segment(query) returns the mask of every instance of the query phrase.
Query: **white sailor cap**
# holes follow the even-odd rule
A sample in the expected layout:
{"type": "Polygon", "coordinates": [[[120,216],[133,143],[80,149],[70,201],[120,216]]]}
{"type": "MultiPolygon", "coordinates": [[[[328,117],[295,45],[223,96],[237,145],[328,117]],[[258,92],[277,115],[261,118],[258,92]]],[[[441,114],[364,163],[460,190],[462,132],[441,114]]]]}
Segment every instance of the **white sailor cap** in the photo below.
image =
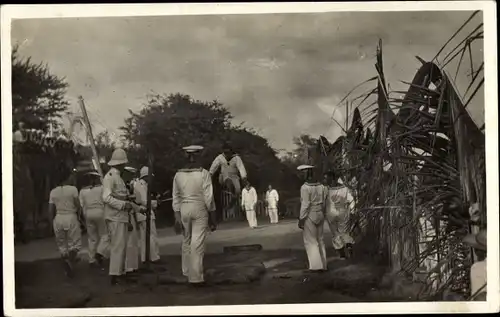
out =
{"type": "Polygon", "coordinates": [[[133,167],[129,166],[127,166],[123,168],[125,169],[125,170],[132,173],[136,173],[137,171],[137,169],[133,167]]]}
{"type": "Polygon", "coordinates": [[[89,172],[88,172],[84,175],[95,176],[102,176],[96,171],[91,171],[89,172]]]}
{"type": "Polygon", "coordinates": [[[315,167],[311,165],[301,165],[297,167],[297,170],[301,171],[304,170],[312,169],[315,167]]]}
{"type": "Polygon", "coordinates": [[[183,147],[183,150],[187,152],[187,153],[191,153],[198,152],[204,149],[204,147],[203,146],[195,145],[191,145],[189,146],[183,147]]]}

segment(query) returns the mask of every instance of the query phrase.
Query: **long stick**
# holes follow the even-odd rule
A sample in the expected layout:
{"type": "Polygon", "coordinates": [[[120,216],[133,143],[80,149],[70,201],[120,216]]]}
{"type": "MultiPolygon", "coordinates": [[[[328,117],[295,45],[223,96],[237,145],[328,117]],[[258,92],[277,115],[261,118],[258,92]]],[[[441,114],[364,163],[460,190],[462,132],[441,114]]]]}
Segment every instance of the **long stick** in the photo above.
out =
{"type": "Polygon", "coordinates": [[[152,175],[152,170],[153,166],[152,161],[152,155],[153,154],[149,153],[148,158],[148,177],[147,196],[147,200],[146,223],[146,253],[145,251],[146,257],[145,261],[146,267],[149,267],[151,257],[150,256],[150,246],[151,240],[150,242],[151,230],[151,197],[152,175]]]}
{"type": "Polygon", "coordinates": [[[79,96],[79,102],[80,106],[86,126],[87,126],[87,133],[90,141],[90,145],[93,153],[94,159],[96,162],[96,166],[97,170],[100,175],[101,183],[103,180],[103,174],[101,169],[100,162],[97,150],[95,146],[95,143],[92,131],[92,128],[88,117],[83,98],[82,96],[79,96]]]}

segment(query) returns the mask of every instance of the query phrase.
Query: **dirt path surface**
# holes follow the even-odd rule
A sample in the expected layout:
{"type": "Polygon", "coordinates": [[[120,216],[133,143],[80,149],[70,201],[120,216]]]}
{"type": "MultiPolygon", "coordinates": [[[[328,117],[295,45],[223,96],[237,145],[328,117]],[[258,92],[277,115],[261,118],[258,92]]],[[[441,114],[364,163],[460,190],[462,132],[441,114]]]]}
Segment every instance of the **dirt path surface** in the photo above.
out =
{"type": "MultiPolygon", "coordinates": [[[[267,225],[253,231],[243,223],[223,225],[209,237],[205,259],[207,287],[200,289],[189,287],[181,275],[180,236],[173,235],[171,229],[160,231],[162,263],[154,266],[155,273],[143,273],[125,285],[111,286],[106,271],[89,267],[82,251],[82,260],[77,264],[75,277],[71,280],[64,276],[60,261],[52,241],[37,241],[38,247],[27,245],[23,251],[16,247],[16,307],[21,308],[105,307],[209,305],[304,303],[378,301],[385,299],[373,293],[383,276],[383,270],[375,266],[339,260],[332,249],[328,250],[329,260],[329,272],[320,274],[312,274],[303,271],[307,266],[307,260],[302,244],[301,234],[294,221],[285,221],[277,225],[267,225]],[[222,253],[225,246],[260,244],[263,250],[235,253],[222,253]]],[[[331,237],[325,236],[326,242],[331,237]]]]}
{"type": "MultiPolygon", "coordinates": [[[[208,236],[206,253],[222,253],[224,246],[247,244],[259,244],[263,245],[264,250],[287,249],[293,249],[302,250],[303,246],[301,232],[297,227],[297,222],[294,220],[284,220],[275,225],[271,225],[261,218],[257,229],[250,229],[246,222],[226,223],[220,224],[217,230],[208,236]]],[[[16,262],[29,262],[44,259],[54,259],[59,257],[54,238],[46,238],[48,239],[35,240],[25,245],[20,244],[15,246],[15,256],[16,262]]],[[[163,228],[158,230],[160,249],[161,255],[173,255],[180,254],[181,236],[175,235],[172,228],[163,228]]],[[[81,256],[86,258],[87,252],[87,240],[85,236],[82,239],[83,245],[81,256]]],[[[325,236],[325,241],[329,241],[331,237],[327,228],[325,236]]]]}

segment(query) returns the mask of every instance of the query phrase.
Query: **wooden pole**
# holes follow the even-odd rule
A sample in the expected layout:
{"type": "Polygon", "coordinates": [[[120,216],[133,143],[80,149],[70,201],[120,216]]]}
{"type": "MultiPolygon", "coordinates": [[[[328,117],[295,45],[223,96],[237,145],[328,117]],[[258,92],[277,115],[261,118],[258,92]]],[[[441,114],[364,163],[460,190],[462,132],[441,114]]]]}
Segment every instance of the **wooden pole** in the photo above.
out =
{"type": "Polygon", "coordinates": [[[79,103],[87,129],[87,133],[89,140],[90,145],[93,153],[94,159],[97,162],[96,167],[99,174],[100,174],[101,182],[103,181],[103,175],[97,150],[95,146],[94,138],[93,136],[92,129],[88,116],[85,106],[84,101],[82,96],[79,96],[79,103]]]}

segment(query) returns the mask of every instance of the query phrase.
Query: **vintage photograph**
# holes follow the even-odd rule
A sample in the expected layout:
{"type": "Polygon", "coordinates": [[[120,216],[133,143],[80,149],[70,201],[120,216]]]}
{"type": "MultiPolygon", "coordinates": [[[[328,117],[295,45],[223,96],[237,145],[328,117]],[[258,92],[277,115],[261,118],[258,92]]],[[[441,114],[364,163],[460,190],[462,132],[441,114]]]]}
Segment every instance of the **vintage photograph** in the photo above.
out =
{"type": "Polygon", "coordinates": [[[11,21],[12,179],[15,309],[278,304],[487,301],[487,211],[486,188],[484,14],[483,10],[435,11],[361,11],[288,13],[24,18],[11,21]]]}

